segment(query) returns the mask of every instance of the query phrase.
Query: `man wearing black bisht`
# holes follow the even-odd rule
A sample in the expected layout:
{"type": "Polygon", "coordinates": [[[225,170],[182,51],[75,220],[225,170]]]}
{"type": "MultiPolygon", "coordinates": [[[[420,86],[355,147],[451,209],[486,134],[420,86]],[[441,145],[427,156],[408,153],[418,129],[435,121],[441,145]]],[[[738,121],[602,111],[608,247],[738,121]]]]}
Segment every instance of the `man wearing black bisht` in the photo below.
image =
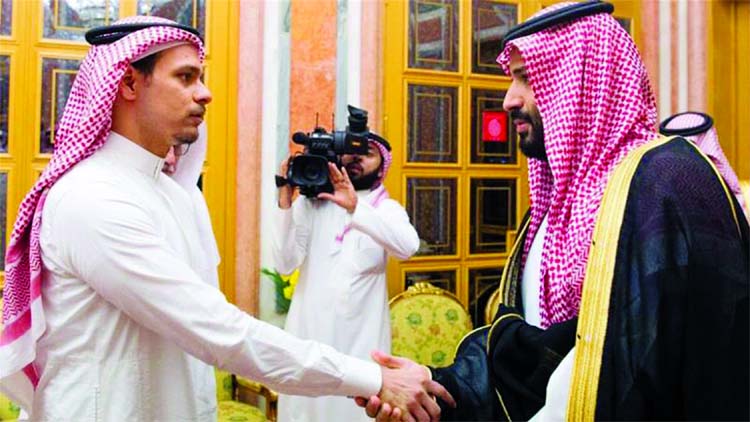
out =
{"type": "MultiPolygon", "coordinates": [[[[692,143],[680,137],[660,137],[656,132],[656,106],[644,66],[630,37],[611,16],[613,5],[597,1],[551,6],[507,33],[498,61],[512,78],[504,104],[520,137],[520,148],[528,158],[531,207],[521,226],[500,284],[502,303],[492,325],[476,330],[461,343],[453,366],[431,370],[433,379],[444,385],[456,400],[457,408],[442,406],[442,420],[749,420],[750,377],[748,336],[750,272],[747,219],[711,161],[692,143]]],[[[372,397],[367,404],[367,413],[385,421],[391,408],[372,397]]]]}

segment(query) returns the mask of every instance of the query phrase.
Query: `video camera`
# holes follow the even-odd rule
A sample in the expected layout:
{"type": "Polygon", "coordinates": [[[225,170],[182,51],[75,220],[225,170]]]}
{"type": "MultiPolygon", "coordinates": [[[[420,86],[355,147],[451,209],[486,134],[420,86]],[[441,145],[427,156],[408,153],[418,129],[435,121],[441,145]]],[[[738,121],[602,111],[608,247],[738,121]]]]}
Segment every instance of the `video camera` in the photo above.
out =
{"type": "Polygon", "coordinates": [[[333,193],[333,186],[329,178],[328,162],[335,163],[337,167],[341,167],[340,155],[347,154],[368,154],[368,137],[370,133],[367,124],[367,111],[348,105],[348,125],[344,131],[333,131],[329,133],[322,127],[316,127],[312,133],[306,134],[302,132],[294,133],[292,139],[295,143],[306,146],[304,153],[293,158],[289,164],[288,171],[286,176],[288,184],[300,187],[300,193],[308,197],[316,197],[321,192],[333,193]]]}

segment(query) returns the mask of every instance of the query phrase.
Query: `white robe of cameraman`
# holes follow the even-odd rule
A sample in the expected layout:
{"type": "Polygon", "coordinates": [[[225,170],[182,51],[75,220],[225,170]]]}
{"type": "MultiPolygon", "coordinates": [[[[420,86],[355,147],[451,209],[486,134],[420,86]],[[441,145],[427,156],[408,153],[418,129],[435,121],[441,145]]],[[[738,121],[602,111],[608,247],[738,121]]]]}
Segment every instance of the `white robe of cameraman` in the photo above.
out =
{"type": "MultiPolygon", "coordinates": [[[[419,238],[403,207],[391,198],[377,202],[375,198],[386,193],[381,186],[372,191],[357,191],[358,201],[355,211],[351,214],[334,203],[299,196],[289,210],[277,210],[274,256],[277,271],[287,275],[299,267],[300,275],[286,321],[285,330],[303,339],[313,339],[332,346],[339,352],[369,360],[370,351],[377,349],[390,352],[391,336],[386,277],[387,254],[406,260],[415,253],[419,246],[419,238]],[[351,227],[340,242],[336,240],[347,226],[351,227]]],[[[363,421],[370,420],[362,409],[356,406],[352,399],[331,396],[316,398],[281,395],[279,402],[279,422],[300,422],[363,421]]]]}

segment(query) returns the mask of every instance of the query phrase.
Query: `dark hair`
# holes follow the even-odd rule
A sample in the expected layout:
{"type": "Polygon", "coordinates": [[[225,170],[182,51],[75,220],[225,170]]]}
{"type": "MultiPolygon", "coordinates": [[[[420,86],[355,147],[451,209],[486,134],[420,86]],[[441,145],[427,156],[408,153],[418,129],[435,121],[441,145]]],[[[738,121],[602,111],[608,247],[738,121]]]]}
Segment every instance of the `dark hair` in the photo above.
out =
{"type": "Polygon", "coordinates": [[[158,52],[147,56],[135,62],[131,63],[131,66],[135,68],[139,72],[146,76],[150,76],[153,72],[157,61],[161,53],[162,52],[158,52]]]}

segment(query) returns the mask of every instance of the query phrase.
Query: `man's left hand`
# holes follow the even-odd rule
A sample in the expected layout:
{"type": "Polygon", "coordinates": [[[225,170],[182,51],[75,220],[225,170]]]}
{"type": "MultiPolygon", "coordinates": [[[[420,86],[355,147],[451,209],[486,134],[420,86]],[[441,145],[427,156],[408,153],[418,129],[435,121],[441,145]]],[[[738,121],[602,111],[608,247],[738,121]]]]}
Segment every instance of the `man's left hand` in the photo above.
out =
{"type": "Polygon", "coordinates": [[[356,208],[358,198],[355,190],[345,168],[338,169],[335,164],[328,162],[329,173],[329,177],[332,183],[334,190],[333,194],[327,193],[321,193],[316,197],[319,199],[329,200],[346,209],[349,213],[353,213],[356,208]]]}

